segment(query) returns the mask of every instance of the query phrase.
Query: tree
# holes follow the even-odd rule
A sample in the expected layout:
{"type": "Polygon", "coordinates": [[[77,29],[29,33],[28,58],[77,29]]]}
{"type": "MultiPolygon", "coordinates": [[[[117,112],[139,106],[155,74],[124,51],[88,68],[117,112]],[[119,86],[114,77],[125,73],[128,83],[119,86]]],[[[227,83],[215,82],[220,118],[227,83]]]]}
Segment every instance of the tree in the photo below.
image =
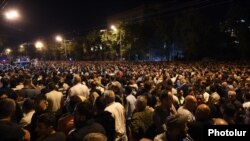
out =
{"type": "Polygon", "coordinates": [[[210,50],[211,50],[214,45],[213,43],[214,43],[212,36],[214,36],[211,31],[211,27],[208,23],[198,11],[194,9],[189,9],[181,14],[180,17],[175,18],[175,24],[174,31],[175,35],[174,36],[175,40],[179,46],[180,46],[183,51],[185,56],[189,59],[197,59],[205,57],[210,50]]]}
{"type": "Polygon", "coordinates": [[[234,59],[249,59],[250,57],[249,58],[250,48],[249,50],[250,42],[249,44],[250,32],[249,27],[250,11],[248,7],[250,3],[249,1],[234,1],[234,4],[233,2],[229,11],[228,10],[228,15],[225,21],[223,22],[222,27],[223,30],[222,31],[227,34],[227,38],[229,38],[228,42],[231,42],[231,46],[229,46],[231,50],[230,54],[230,57],[234,59]]]}

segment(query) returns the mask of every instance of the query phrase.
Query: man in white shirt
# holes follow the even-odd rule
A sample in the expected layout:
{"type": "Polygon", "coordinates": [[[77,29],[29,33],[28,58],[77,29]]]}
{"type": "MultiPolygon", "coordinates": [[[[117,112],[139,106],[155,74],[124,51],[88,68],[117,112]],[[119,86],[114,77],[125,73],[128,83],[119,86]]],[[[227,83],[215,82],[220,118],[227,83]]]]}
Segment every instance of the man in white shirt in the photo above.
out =
{"type": "Polygon", "coordinates": [[[61,107],[61,105],[63,101],[63,96],[62,92],[57,91],[54,82],[51,82],[47,85],[49,85],[49,89],[51,90],[50,92],[45,94],[49,103],[49,107],[50,107],[52,112],[57,112],[61,107]]]}
{"type": "Polygon", "coordinates": [[[74,84],[75,84],[74,86],[70,88],[68,98],[75,95],[79,96],[83,101],[86,99],[88,99],[89,94],[89,90],[87,86],[82,84],[81,81],[81,77],[79,75],[75,75],[74,78],[74,84]]]}
{"type": "Polygon", "coordinates": [[[193,114],[197,106],[197,100],[193,95],[189,95],[185,97],[185,101],[183,106],[180,107],[177,111],[177,113],[183,116],[187,117],[188,122],[196,121],[195,120],[195,116],[193,114]]]}
{"type": "Polygon", "coordinates": [[[105,111],[107,111],[111,113],[113,118],[115,119],[115,141],[126,141],[128,140],[126,134],[125,114],[125,110],[123,106],[123,105],[119,104],[121,103],[115,102],[115,93],[111,90],[105,90],[104,93],[105,101],[107,104],[105,111]]]}

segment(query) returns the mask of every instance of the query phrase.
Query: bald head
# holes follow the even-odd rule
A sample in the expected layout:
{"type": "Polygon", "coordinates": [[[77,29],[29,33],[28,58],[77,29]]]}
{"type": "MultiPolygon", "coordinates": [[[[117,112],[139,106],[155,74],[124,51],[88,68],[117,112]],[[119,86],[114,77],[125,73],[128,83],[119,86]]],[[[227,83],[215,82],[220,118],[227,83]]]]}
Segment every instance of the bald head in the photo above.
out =
{"type": "Polygon", "coordinates": [[[184,107],[190,111],[192,112],[196,109],[197,103],[197,98],[196,100],[195,96],[191,95],[189,95],[185,97],[185,102],[184,107]]]}
{"type": "Polygon", "coordinates": [[[75,84],[80,83],[81,83],[81,77],[79,75],[75,75],[74,78],[74,82],[75,84]]]}
{"type": "Polygon", "coordinates": [[[141,111],[145,109],[147,105],[147,98],[144,96],[138,96],[137,100],[136,101],[136,107],[137,111],[141,111]]]}
{"type": "Polygon", "coordinates": [[[107,104],[111,103],[115,101],[115,95],[114,91],[110,90],[105,90],[104,93],[104,97],[107,104]]]}
{"type": "Polygon", "coordinates": [[[228,125],[228,124],[224,119],[220,118],[214,118],[213,120],[213,124],[216,125],[228,125]]]}
{"type": "Polygon", "coordinates": [[[195,96],[191,95],[189,95],[185,97],[185,100],[186,104],[192,103],[196,103],[197,102],[197,98],[196,100],[195,96]]]}
{"type": "Polygon", "coordinates": [[[196,121],[197,120],[208,120],[209,119],[211,110],[210,109],[208,105],[204,104],[200,104],[197,108],[195,112],[196,121]]]}
{"type": "Polygon", "coordinates": [[[230,91],[232,90],[228,91],[228,98],[231,100],[235,100],[236,98],[236,92],[234,91],[230,91]]]}

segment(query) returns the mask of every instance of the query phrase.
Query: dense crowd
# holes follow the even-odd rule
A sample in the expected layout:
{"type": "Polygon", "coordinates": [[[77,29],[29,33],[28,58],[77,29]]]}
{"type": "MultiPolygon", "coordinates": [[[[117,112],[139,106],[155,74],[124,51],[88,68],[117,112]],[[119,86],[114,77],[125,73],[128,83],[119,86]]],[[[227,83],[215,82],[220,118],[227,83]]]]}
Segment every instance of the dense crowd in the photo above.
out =
{"type": "Polygon", "coordinates": [[[130,140],[179,141],[185,140],[190,141],[203,141],[203,128],[207,125],[219,125],[250,124],[250,65],[246,63],[245,64],[210,62],[196,62],[188,63],[166,62],[56,62],[40,62],[35,65],[28,66],[21,68],[14,67],[2,68],[0,71],[1,86],[0,87],[0,141],[16,141],[20,140],[43,141],[125,141],[130,140]]]}

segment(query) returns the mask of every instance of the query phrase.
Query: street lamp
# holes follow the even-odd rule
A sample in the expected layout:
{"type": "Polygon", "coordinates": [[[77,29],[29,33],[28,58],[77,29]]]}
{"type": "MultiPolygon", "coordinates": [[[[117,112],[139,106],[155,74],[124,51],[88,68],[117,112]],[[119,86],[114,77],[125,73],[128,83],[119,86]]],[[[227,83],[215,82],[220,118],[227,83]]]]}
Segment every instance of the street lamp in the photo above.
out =
{"type": "Polygon", "coordinates": [[[5,18],[8,20],[16,20],[20,18],[20,16],[19,12],[15,9],[13,9],[6,11],[4,14],[5,18]]]}
{"type": "Polygon", "coordinates": [[[27,55],[27,48],[26,47],[30,44],[26,43],[24,43],[19,46],[21,54],[23,52],[24,52],[26,57],[27,55]]]}
{"type": "Polygon", "coordinates": [[[115,25],[111,25],[110,27],[113,31],[117,32],[118,30],[116,26],[115,25]]]}
{"type": "Polygon", "coordinates": [[[120,39],[119,44],[119,48],[120,58],[121,62],[123,60],[122,57],[122,41],[121,28],[119,31],[118,29],[115,25],[111,25],[110,27],[115,33],[119,34],[119,41],[120,39]]]}
{"type": "Polygon", "coordinates": [[[55,39],[56,39],[57,42],[62,42],[63,40],[63,38],[59,35],[57,35],[55,39]]]}
{"type": "Polygon", "coordinates": [[[9,48],[8,47],[5,51],[7,55],[11,53],[12,50],[9,48]]]}
{"type": "Polygon", "coordinates": [[[39,41],[38,40],[35,44],[35,47],[39,50],[41,50],[44,46],[43,42],[39,41]]]}
{"type": "Polygon", "coordinates": [[[55,37],[55,39],[56,41],[62,44],[62,46],[64,50],[65,59],[67,60],[67,50],[66,41],[62,36],[58,35],[55,37]]]}
{"type": "Polygon", "coordinates": [[[43,54],[42,49],[44,48],[44,43],[42,41],[38,41],[35,43],[35,48],[39,51],[41,52],[41,59],[43,59],[43,57],[44,57],[45,60],[45,54],[43,54]],[[44,55],[44,56],[43,56],[44,55]]]}

